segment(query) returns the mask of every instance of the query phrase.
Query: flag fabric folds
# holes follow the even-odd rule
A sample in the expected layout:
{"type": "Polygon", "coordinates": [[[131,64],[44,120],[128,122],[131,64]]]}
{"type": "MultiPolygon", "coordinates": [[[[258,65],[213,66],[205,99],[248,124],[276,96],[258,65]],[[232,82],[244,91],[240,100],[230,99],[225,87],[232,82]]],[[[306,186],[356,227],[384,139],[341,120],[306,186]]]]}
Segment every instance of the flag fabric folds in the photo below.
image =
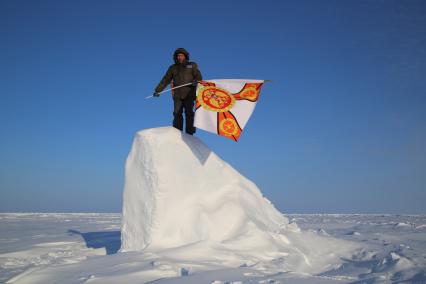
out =
{"type": "Polygon", "coordinates": [[[236,141],[240,138],[242,131],[254,110],[259,97],[264,80],[228,79],[218,79],[214,80],[207,80],[199,82],[197,88],[196,108],[195,115],[194,126],[201,129],[223,136],[236,141]]]}

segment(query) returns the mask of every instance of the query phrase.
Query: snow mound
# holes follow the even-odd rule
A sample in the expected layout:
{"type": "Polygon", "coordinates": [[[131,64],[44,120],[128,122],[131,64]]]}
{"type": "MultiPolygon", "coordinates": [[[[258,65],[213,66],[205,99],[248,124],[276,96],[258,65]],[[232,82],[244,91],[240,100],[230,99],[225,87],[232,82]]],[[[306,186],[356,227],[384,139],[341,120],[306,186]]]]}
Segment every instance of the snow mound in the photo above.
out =
{"type": "Polygon", "coordinates": [[[257,244],[270,242],[273,235],[286,230],[298,231],[296,224],[289,225],[289,221],[264,197],[254,183],[244,177],[216,155],[196,137],[189,136],[171,127],[166,127],[139,131],[136,136],[126,163],[122,232],[122,251],[138,251],[147,247],[164,248],[178,247],[205,240],[220,242],[238,239],[251,239],[257,244]]]}
{"type": "Polygon", "coordinates": [[[138,131],[135,136],[132,147],[126,162],[121,239],[121,252],[142,251],[174,259],[215,261],[227,265],[253,265],[262,260],[277,260],[274,265],[294,271],[320,271],[331,267],[340,262],[340,257],[354,247],[347,242],[308,232],[302,233],[295,223],[291,223],[264,197],[257,186],[239,173],[215,154],[199,139],[181,132],[172,127],[163,127],[138,131]]]}

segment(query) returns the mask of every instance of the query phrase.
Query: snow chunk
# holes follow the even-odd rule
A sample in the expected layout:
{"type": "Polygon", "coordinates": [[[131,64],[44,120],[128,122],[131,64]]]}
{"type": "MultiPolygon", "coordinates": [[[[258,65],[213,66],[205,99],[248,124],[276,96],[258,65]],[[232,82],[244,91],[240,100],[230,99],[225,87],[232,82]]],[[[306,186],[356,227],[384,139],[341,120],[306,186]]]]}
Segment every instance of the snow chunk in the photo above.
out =
{"type": "Polygon", "coordinates": [[[324,271],[341,262],[342,255],[351,256],[347,253],[354,248],[350,243],[313,233],[301,232],[296,223],[291,222],[266,199],[255,184],[243,176],[221,159],[199,139],[181,132],[172,127],[163,127],[140,131],[136,133],[126,164],[121,235],[122,240],[120,252],[139,251],[188,262],[196,260],[208,263],[217,262],[221,265],[237,267],[246,263],[256,264],[262,266],[261,262],[276,259],[282,259],[264,267],[265,270],[275,269],[298,271],[324,271]]]}
{"type": "MultiPolygon", "coordinates": [[[[274,240],[276,233],[290,229],[288,220],[264,197],[254,183],[244,177],[222,160],[197,138],[183,133],[171,127],[143,130],[136,134],[126,165],[122,229],[122,244],[121,251],[138,251],[147,247],[164,248],[178,247],[202,241],[224,242],[237,239],[248,247],[266,245],[274,240]]],[[[291,230],[298,230],[297,225],[293,224],[291,230]]],[[[281,236],[280,241],[289,242],[281,236]]]]}

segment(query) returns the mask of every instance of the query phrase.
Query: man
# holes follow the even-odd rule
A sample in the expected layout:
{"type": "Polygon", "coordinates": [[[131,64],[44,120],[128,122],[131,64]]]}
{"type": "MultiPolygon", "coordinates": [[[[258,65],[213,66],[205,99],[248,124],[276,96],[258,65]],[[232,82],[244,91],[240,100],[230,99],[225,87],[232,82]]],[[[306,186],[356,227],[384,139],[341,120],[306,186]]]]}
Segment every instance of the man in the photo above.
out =
{"type": "Polygon", "coordinates": [[[173,113],[174,117],[173,122],[174,127],[182,131],[183,129],[183,118],[182,116],[184,110],[185,114],[185,121],[186,125],[185,129],[186,133],[192,135],[195,133],[194,120],[194,102],[196,98],[196,90],[197,82],[202,80],[202,76],[196,63],[189,61],[189,53],[183,48],[177,48],[173,55],[174,64],[170,66],[160,82],[155,89],[154,97],[159,97],[161,91],[172,81],[172,86],[176,87],[184,84],[191,83],[190,85],[175,89],[172,93],[174,104],[174,109],[173,113]]]}

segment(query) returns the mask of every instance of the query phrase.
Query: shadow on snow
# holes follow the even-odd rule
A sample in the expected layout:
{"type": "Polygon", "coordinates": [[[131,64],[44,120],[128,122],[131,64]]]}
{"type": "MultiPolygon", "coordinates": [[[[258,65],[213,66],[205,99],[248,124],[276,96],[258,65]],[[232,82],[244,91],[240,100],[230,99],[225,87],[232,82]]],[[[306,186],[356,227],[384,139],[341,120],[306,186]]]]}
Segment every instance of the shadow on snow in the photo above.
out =
{"type": "Polygon", "coordinates": [[[77,230],[70,229],[68,232],[70,234],[74,234],[82,236],[86,244],[87,248],[92,248],[96,249],[101,248],[105,248],[107,256],[108,255],[117,253],[121,246],[121,231],[111,231],[91,232],[83,233],[77,230]]]}

